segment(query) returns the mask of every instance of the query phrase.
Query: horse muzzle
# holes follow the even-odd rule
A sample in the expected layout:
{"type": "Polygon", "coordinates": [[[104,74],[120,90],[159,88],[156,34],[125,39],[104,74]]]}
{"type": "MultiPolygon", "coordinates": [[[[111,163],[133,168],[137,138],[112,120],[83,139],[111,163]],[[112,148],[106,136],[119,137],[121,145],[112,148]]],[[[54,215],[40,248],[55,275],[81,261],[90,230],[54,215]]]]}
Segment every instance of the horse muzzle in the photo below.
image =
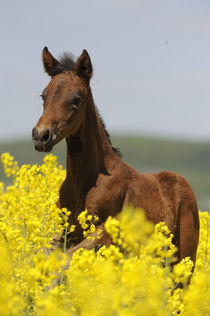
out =
{"type": "Polygon", "coordinates": [[[41,130],[36,127],[32,129],[32,139],[34,143],[35,147],[36,150],[40,152],[49,152],[52,150],[54,143],[53,131],[49,129],[46,128],[41,130]]]}

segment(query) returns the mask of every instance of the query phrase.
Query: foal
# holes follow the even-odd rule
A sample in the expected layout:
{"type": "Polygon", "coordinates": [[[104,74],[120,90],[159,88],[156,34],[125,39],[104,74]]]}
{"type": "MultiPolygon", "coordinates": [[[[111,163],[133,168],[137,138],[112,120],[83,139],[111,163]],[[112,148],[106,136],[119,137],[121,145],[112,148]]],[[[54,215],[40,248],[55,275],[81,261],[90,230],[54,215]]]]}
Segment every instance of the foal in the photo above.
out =
{"type": "MultiPolygon", "coordinates": [[[[109,215],[115,216],[122,210],[125,205],[130,205],[136,208],[143,208],[148,219],[154,223],[164,221],[174,235],[174,242],[178,249],[178,261],[188,255],[195,263],[196,253],[199,237],[199,220],[196,200],[193,192],[186,180],[177,174],[170,172],[163,172],[156,174],[147,174],[139,173],[122,161],[116,149],[112,147],[109,136],[95,107],[89,83],[92,73],[92,67],[90,57],[85,49],[76,62],[66,54],[60,62],[54,58],[45,46],[42,56],[44,69],[52,79],[42,93],[44,108],[43,113],[32,132],[32,136],[36,150],[47,152],[51,151],[53,147],[65,137],[67,146],[67,167],[66,178],[61,186],[58,204],[60,208],[65,207],[70,210],[69,224],[77,225],[75,230],[69,238],[74,241],[74,246],[68,249],[69,263],[75,250],[82,248],[90,249],[94,247],[98,247],[102,244],[111,245],[111,240],[104,227],[104,223],[109,215]],[[90,214],[98,216],[96,236],[100,229],[100,238],[93,241],[83,238],[83,233],[77,218],[80,212],[87,209],[90,214]]],[[[62,238],[55,236],[54,241],[55,247],[62,243],[62,238]]]]}

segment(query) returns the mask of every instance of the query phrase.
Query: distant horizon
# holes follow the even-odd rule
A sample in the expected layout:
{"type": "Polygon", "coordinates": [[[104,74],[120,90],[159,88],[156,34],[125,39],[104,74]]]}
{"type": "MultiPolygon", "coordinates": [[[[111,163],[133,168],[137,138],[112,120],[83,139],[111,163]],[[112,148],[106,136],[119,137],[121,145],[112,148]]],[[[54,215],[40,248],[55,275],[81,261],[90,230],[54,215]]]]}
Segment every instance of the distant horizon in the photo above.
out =
{"type": "MultiPolygon", "coordinates": [[[[203,144],[205,143],[210,145],[210,139],[204,138],[194,138],[190,136],[189,137],[181,135],[182,136],[175,135],[157,134],[141,132],[125,131],[111,131],[109,130],[111,137],[124,137],[133,138],[131,137],[138,138],[144,138],[153,140],[157,140],[171,142],[180,142],[195,143],[199,143],[203,144]]],[[[8,136],[4,139],[0,139],[0,145],[3,144],[7,144],[15,142],[28,141],[33,143],[31,136],[28,136],[24,134],[15,136],[12,137],[8,136]]]]}

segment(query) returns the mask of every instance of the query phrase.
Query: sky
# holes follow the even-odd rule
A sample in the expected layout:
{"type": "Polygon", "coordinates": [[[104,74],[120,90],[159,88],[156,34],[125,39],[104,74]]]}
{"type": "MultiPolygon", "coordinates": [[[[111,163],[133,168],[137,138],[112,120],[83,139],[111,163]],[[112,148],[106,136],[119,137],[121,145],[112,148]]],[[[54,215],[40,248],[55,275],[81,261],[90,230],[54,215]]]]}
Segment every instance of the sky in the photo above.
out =
{"type": "Polygon", "coordinates": [[[85,47],[88,52],[92,61],[94,72],[91,85],[95,102],[110,132],[115,134],[124,133],[171,138],[179,138],[210,141],[210,0],[204,0],[75,0],[41,0],[31,1],[27,0],[9,1],[0,0],[0,37],[1,41],[0,62],[0,141],[6,141],[16,138],[31,138],[31,132],[42,112],[42,101],[39,96],[50,79],[44,71],[41,60],[42,47],[47,46],[51,53],[57,58],[64,52],[72,52],[77,58],[85,47]]]}

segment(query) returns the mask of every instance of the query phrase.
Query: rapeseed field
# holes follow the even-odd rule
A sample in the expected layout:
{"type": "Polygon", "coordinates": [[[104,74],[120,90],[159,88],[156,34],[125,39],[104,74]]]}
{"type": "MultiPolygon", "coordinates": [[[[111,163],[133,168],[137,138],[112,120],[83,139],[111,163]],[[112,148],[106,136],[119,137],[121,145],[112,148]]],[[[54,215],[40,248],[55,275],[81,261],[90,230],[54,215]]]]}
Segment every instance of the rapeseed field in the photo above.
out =
{"type": "MultiPolygon", "coordinates": [[[[42,165],[24,165],[20,168],[12,156],[7,153],[2,155],[2,161],[6,175],[12,178],[12,184],[6,188],[0,182],[0,312],[0,316],[25,315],[55,316],[80,315],[84,316],[121,315],[155,315],[210,315],[210,215],[206,212],[200,212],[200,239],[195,270],[189,286],[185,286],[190,275],[193,264],[188,257],[171,269],[170,265],[175,259],[176,248],[172,243],[172,235],[164,223],[160,223],[155,226],[146,221],[143,210],[134,210],[127,208],[116,218],[108,217],[105,225],[107,232],[112,236],[113,244],[108,248],[102,246],[99,251],[80,249],[74,253],[70,268],[66,270],[62,267],[66,266],[65,242],[63,250],[56,250],[47,255],[46,249],[50,247],[50,242],[55,234],[63,234],[65,241],[74,227],[69,227],[68,220],[70,210],[56,208],[56,202],[58,198],[58,189],[65,176],[65,171],[62,167],[57,165],[56,157],[51,154],[45,157],[42,165]],[[177,287],[180,282],[185,285],[183,289],[177,287]],[[56,285],[59,274],[60,283],[56,285]]],[[[87,210],[82,210],[78,220],[83,229],[85,238],[91,238],[95,229],[94,222],[98,219],[88,215],[87,210]]]]}

